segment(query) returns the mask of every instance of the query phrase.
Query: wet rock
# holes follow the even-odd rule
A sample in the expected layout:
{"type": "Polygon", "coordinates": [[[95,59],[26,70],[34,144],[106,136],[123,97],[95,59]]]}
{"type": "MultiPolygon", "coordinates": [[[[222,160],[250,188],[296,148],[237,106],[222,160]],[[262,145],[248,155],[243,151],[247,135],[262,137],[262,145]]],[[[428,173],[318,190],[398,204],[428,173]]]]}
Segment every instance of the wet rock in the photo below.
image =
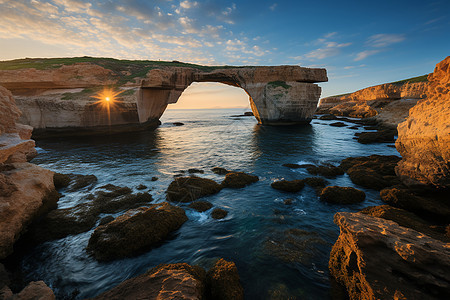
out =
{"type": "Polygon", "coordinates": [[[294,164],[288,163],[290,164],[283,164],[283,166],[288,167],[294,169],[302,168],[315,167],[315,165],[311,164],[294,164]]]}
{"type": "Polygon", "coordinates": [[[289,199],[286,199],[282,202],[286,205],[291,205],[292,204],[294,200],[292,198],[287,198],[289,199]]]}
{"type": "Polygon", "coordinates": [[[334,120],[338,118],[335,115],[331,114],[326,114],[321,116],[320,115],[319,120],[334,120]]]}
{"type": "Polygon", "coordinates": [[[204,299],[205,289],[205,272],[201,267],[195,266],[191,266],[185,263],[178,263],[176,264],[162,264],[148,271],[144,274],[127,280],[110,290],[105,292],[94,298],[97,300],[123,299],[204,299]]]}
{"type": "Polygon", "coordinates": [[[152,205],[148,208],[144,207],[130,210],[118,217],[113,221],[105,225],[97,227],[89,240],[87,249],[98,261],[107,261],[127,257],[135,256],[149,250],[157,245],[169,236],[169,234],[180,228],[187,218],[183,209],[166,203],[152,205]]]}
{"type": "Polygon", "coordinates": [[[371,132],[364,132],[360,133],[357,139],[358,142],[363,144],[380,143],[390,143],[395,141],[395,132],[391,130],[381,130],[383,131],[371,132]]]}
{"type": "Polygon", "coordinates": [[[310,174],[315,175],[320,175],[329,178],[333,178],[339,175],[343,175],[344,174],[344,170],[339,167],[338,167],[331,165],[320,165],[322,166],[318,166],[308,167],[307,170],[310,174]]]}
{"type": "Polygon", "coordinates": [[[320,194],[320,193],[324,187],[328,184],[328,181],[322,178],[318,177],[310,177],[303,179],[303,182],[308,185],[314,188],[316,192],[316,193],[320,194]]]}
{"type": "Polygon", "coordinates": [[[352,126],[347,128],[351,129],[356,130],[360,128],[359,126],[352,126]]]}
{"type": "Polygon", "coordinates": [[[215,167],[211,169],[212,172],[219,175],[225,175],[231,171],[228,171],[227,169],[219,167],[215,167]]]}
{"type": "Polygon", "coordinates": [[[213,268],[208,271],[206,276],[207,280],[208,292],[208,297],[206,297],[210,299],[225,300],[237,300],[244,299],[244,291],[241,284],[237,268],[234,262],[230,262],[225,260],[221,257],[216,263],[213,268]]]}
{"type": "Polygon", "coordinates": [[[335,123],[330,123],[329,126],[338,127],[346,127],[347,125],[345,123],[341,122],[333,122],[335,123]]]}
{"type": "Polygon", "coordinates": [[[158,177],[153,177],[152,176],[151,181],[157,181],[158,179],[158,177]]]}
{"type": "Polygon", "coordinates": [[[135,188],[138,190],[142,190],[147,189],[147,186],[146,186],[142,184],[139,185],[135,188]]]}
{"type": "Polygon", "coordinates": [[[198,173],[202,174],[205,172],[202,170],[194,168],[190,168],[189,170],[188,168],[188,173],[193,174],[198,173]]]}
{"type": "Polygon", "coordinates": [[[110,216],[105,216],[107,217],[102,217],[104,218],[100,219],[99,226],[102,225],[108,224],[109,223],[114,220],[114,217],[110,216]]]}
{"type": "Polygon", "coordinates": [[[216,182],[210,179],[202,178],[194,176],[188,177],[180,177],[176,178],[169,186],[166,192],[166,200],[173,202],[182,202],[184,203],[193,201],[199,198],[217,193],[222,189],[222,186],[216,182]]]}
{"type": "Polygon", "coordinates": [[[87,175],[73,174],[69,174],[69,175],[71,179],[71,183],[68,188],[68,191],[71,192],[76,191],[82,188],[87,187],[91,188],[97,181],[98,180],[96,176],[94,175],[87,175]]]}
{"type": "Polygon", "coordinates": [[[284,180],[279,180],[281,181],[276,181],[271,184],[271,187],[275,189],[284,191],[289,192],[294,192],[292,193],[298,192],[303,189],[305,184],[303,180],[294,180],[290,181],[284,180]]]}
{"type": "Polygon", "coordinates": [[[203,212],[208,210],[212,208],[213,205],[210,202],[206,201],[195,201],[191,203],[187,206],[199,212],[203,212]]]}
{"type": "Polygon", "coordinates": [[[345,286],[350,299],[450,299],[450,251],[446,244],[408,228],[403,227],[392,221],[374,217],[360,213],[341,213],[336,214],[334,218],[335,223],[340,227],[340,236],[332,248],[330,256],[329,267],[331,275],[341,284],[345,286]]]}
{"type": "Polygon", "coordinates": [[[11,298],[7,297],[1,299],[16,300],[14,299],[21,300],[54,300],[55,296],[52,290],[42,281],[33,281],[28,284],[20,293],[14,295],[13,296],[11,292],[11,298]]]}
{"type": "Polygon", "coordinates": [[[181,122],[173,122],[172,124],[176,126],[182,126],[185,124],[181,122]]]}
{"type": "Polygon", "coordinates": [[[438,192],[429,191],[429,190],[422,191],[423,195],[414,192],[414,191],[401,186],[395,186],[393,187],[387,188],[380,191],[380,194],[382,201],[392,206],[410,211],[422,217],[438,222],[448,223],[450,219],[450,205],[448,202],[448,194],[446,191],[438,192]]]}
{"type": "Polygon", "coordinates": [[[450,242],[450,238],[445,236],[445,226],[437,226],[430,223],[422,219],[416,215],[403,209],[396,208],[389,205],[382,205],[380,206],[374,206],[368,207],[360,211],[360,213],[366,214],[371,216],[393,221],[397,223],[398,225],[412,229],[425,234],[435,239],[437,239],[445,243],[450,242]]]}
{"type": "Polygon", "coordinates": [[[56,189],[64,188],[65,187],[69,186],[71,179],[69,175],[55,172],[53,176],[54,185],[56,189]]]}
{"type": "Polygon", "coordinates": [[[395,167],[400,159],[398,156],[390,156],[372,155],[365,157],[351,157],[343,160],[339,166],[346,171],[353,183],[357,184],[364,187],[379,190],[399,183],[399,179],[395,176],[395,167]]]}
{"type": "Polygon", "coordinates": [[[306,264],[311,263],[311,261],[317,253],[316,248],[319,244],[327,244],[323,239],[319,237],[317,233],[312,232],[296,228],[292,228],[282,232],[275,232],[265,241],[264,246],[265,250],[272,255],[287,263],[299,263],[306,264]]]}
{"type": "Polygon", "coordinates": [[[320,200],[330,203],[337,204],[351,204],[358,203],[364,201],[365,197],[365,193],[357,189],[351,187],[329,186],[322,190],[320,196],[320,200]]]}
{"type": "Polygon", "coordinates": [[[242,188],[252,183],[259,181],[259,180],[258,176],[250,175],[243,172],[230,172],[225,175],[225,179],[223,180],[221,184],[223,187],[232,188],[242,188]]]}
{"type": "Polygon", "coordinates": [[[220,208],[216,208],[212,211],[211,216],[212,218],[217,219],[223,219],[228,215],[228,211],[225,210],[220,208]]]}

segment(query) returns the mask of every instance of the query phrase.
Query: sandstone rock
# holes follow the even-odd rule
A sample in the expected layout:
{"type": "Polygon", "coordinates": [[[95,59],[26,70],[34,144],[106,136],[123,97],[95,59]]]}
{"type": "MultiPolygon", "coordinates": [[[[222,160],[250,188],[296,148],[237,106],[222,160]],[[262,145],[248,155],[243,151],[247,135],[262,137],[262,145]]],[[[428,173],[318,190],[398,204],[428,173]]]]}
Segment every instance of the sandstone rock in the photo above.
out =
{"type": "Polygon", "coordinates": [[[176,178],[169,186],[166,192],[166,200],[173,202],[190,202],[195,200],[201,197],[217,193],[222,189],[222,186],[214,181],[209,179],[193,176],[188,177],[180,177],[176,178]]]}
{"type": "Polygon", "coordinates": [[[237,268],[234,262],[230,262],[225,260],[221,257],[216,263],[213,268],[208,271],[206,277],[207,275],[208,296],[209,299],[226,300],[237,300],[244,299],[244,291],[240,283],[240,280],[237,268]]]}
{"type": "Polygon", "coordinates": [[[56,189],[60,189],[61,188],[66,187],[70,184],[71,180],[70,176],[66,174],[63,174],[55,172],[53,178],[54,184],[56,189]]]}
{"type": "Polygon", "coordinates": [[[26,230],[28,225],[38,216],[48,210],[56,207],[56,202],[60,196],[54,193],[53,176],[53,172],[28,163],[15,163],[12,170],[2,172],[3,176],[7,177],[9,182],[14,183],[16,190],[11,192],[10,196],[0,196],[0,260],[12,253],[14,243],[26,230]]]}
{"type": "Polygon", "coordinates": [[[243,172],[231,172],[226,174],[225,178],[222,182],[221,184],[223,187],[232,188],[242,188],[252,183],[259,181],[259,180],[258,176],[250,175],[243,172]]]}
{"type": "Polygon", "coordinates": [[[342,175],[344,174],[344,170],[339,167],[336,167],[332,165],[322,165],[320,166],[314,166],[308,167],[306,168],[309,173],[313,175],[320,175],[329,178],[333,178],[337,176],[338,175],[342,175]]]}
{"type": "Polygon", "coordinates": [[[272,188],[288,192],[294,192],[292,193],[298,192],[303,189],[303,188],[305,184],[303,180],[294,180],[290,181],[284,180],[279,180],[281,181],[276,181],[270,184],[272,188]]]}
{"type": "Polygon", "coordinates": [[[212,218],[217,219],[223,219],[228,215],[228,211],[225,210],[220,208],[216,208],[212,211],[211,216],[212,218]]]}
{"type": "Polygon", "coordinates": [[[393,127],[397,127],[397,125],[405,121],[409,115],[409,111],[412,107],[416,105],[419,99],[402,99],[393,101],[382,107],[377,115],[372,117],[380,123],[388,125],[393,127]]]}
{"type": "Polygon", "coordinates": [[[208,210],[212,208],[213,205],[209,202],[205,201],[195,201],[191,203],[190,202],[189,207],[194,209],[195,210],[199,212],[203,212],[208,210]]]}
{"type": "Polygon", "coordinates": [[[341,104],[340,104],[329,109],[329,112],[334,115],[339,116],[343,116],[357,118],[368,118],[377,115],[377,111],[376,110],[372,108],[364,102],[345,102],[341,104]]]}
{"type": "Polygon", "coordinates": [[[450,188],[450,128],[447,123],[450,117],[450,107],[449,103],[450,99],[450,57],[448,57],[436,65],[434,73],[430,74],[428,78],[429,83],[428,87],[427,98],[418,102],[410,111],[409,118],[398,126],[398,138],[396,143],[396,147],[402,157],[396,170],[405,185],[428,185],[440,188],[450,188]]]}
{"type": "Polygon", "coordinates": [[[450,251],[447,244],[438,241],[414,230],[400,226],[395,222],[358,213],[337,213],[334,219],[336,224],[340,227],[341,233],[331,251],[329,265],[331,275],[346,288],[351,299],[446,299],[450,297],[450,251]]]}
{"type": "Polygon", "coordinates": [[[349,204],[358,203],[364,201],[365,197],[365,193],[357,189],[350,187],[328,186],[323,189],[320,195],[320,200],[330,203],[337,204],[349,204]]]}
{"type": "Polygon", "coordinates": [[[360,133],[357,140],[358,142],[363,144],[380,143],[390,143],[395,141],[395,132],[390,130],[380,130],[382,131],[372,132],[364,132],[360,133]]]}
{"type": "Polygon", "coordinates": [[[412,213],[403,209],[396,208],[389,205],[382,205],[380,206],[373,206],[363,209],[360,213],[366,214],[371,216],[393,221],[397,223],[398,225],[412,229],[422,233],[428,235],[428,236],[446,243],[450,242],[450,238],[445,236],[445,228],[442,226],[436,226],[424,220],[412,213]]]}
{"type": "Polygon", "coordinates": [[[52,290],[42,281],[38,281],[34,282],[31,282],[19,293],[13,296],[12,300],[18,299],[16,300],[54,300],[55,296],[52,290]]]}
{"type": "Polygon", "coordinates": [[[185,263],[179,263],[175,264],[162,264],[148,271],[144,274],[127,280],[110,290],[101,294],[93,299],[99,300],[126,299],[195,299],[202,300],[205,292],[205,272],[201,267],[195,266],[191,266],[185,263]]]}
{"type": "Polygon", "coordinates": [[[15,104],[14,99],[10,91],[0,85],[0,105],[1,109],[0,110],[0,136],[5,133],[16,133],[17,131],[16,126],[16,122],[19,118],[21,113],[15,104]]]}
{"type": "Polygon", "coordinates": [[[187,218],[183,209],[164,202],[165,203],[152,205],[148,208],[143,207],[127,211],[124,215],[117,217],[114,221],[96,228],[89,241],[87,249],[97,260],[105,261],[134,256],[149,250],[165,239],[172,232],[180,228],[187,218]]]}
{"type": "Polygon", "coordinates": [[[398,184],[400,182],[395,175],[394,169],[400,158],[396,156],[390,156],[372,155],[365,157],[351,157],[343,160],[339,166],[346,171],[353,183],[357,184],[364,187],[380,190],[383,188],[398,184]]]}
{"type": "Polygon", "coordinates": [[[403,99],[423,99],[427,97],[428,86],[428,82],[419,82],[413,83],[407,82],[406,84],[402,85],[401,89],[401,93],[400,97],[403,99]]]}

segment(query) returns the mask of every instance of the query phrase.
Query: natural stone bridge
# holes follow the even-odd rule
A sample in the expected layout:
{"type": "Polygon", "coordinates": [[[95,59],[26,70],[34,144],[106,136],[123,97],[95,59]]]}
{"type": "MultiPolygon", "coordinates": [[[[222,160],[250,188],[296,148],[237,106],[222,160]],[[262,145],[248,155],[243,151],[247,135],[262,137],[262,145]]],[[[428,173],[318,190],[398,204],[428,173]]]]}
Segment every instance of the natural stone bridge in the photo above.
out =
{"type": "Polygon", "coordinates": [[[327,81],[326,69],[318,69],[304,68],[297,66],[274,66],[272,67],[238,67],[218,69],[210,72],[201,71],[197,69],[181,67],[173,67],[151,70],[141,84],[137,99],[137,105],[140,123],[160,118],[168,104],[176,103],[184,90],[194,82],[217,82],[241,88],[249,95],[249,99],[253,113],[260,124],[273,125],[302,124],[309,123],[316,109],[321,92],[321,88],[313,83],[327,81]]]}

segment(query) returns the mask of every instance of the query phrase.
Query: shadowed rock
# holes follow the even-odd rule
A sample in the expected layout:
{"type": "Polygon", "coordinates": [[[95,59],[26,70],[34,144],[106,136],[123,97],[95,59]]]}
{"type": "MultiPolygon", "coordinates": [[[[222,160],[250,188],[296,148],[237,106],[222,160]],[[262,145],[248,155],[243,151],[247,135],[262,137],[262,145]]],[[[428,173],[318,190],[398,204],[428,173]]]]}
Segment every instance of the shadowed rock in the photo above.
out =
{"type": "Polygon", "coordinates": [[[230,171],[224,168],[219,167],[215,167],[210,170],[216,174],[221,175],[225,175],[230,172],[230,171]]]}
{"type": "Polygon", "coordinates": [[[228,214],[228,211],[225,210],[220,208],[216,208],[212,211],[211,216],[212,218],[217,219],[221,219],[225,218],[228,214]]]}
{"type": "Polygon", "coordinates": [[[298,192],[303,189],[305,184],[303,180],[294,180],[290,181],[284,180],[279,180],[281,181],[276,181],[270,184],[272,188],[288,192],[294,192],[292,193],[298,192]]]}
{"type": "Polygon", "coordinates": [[[380,143],[390,143],[395,141],[395,136],[396,132],[392,130],[380,130],[382,131],[372,132],[363,132],[359,134],[357,140],[358,142],[363,144],[380,143]]]}
{"type": "Polygon", "coordinates": [[[365,197],[365,193],[357,189],[351,187],[329,186],[323,189],[320,195],[320,200],[330,203],[337,204],[349,204],[358,203],[364,201],[365,197]]]}
{"type": "Polygon", "coordinates": [[[342,168],[331,165],[322,165],[320,166],[316,166],[308,167],[307,170],[310,174],[315,175],[320,175],[329,178],[333,178],[339,175],[340,175],[344,174],[344,170],[342,168]]]}
{"type": "Polygon", "coordinates": [[[187,206],[199,212],[203,212],[208,210],[212,208],[213,205],[209,202],[205,201],[195,201],[191,203],[187,206]]]}
{"type": "Polygon", "coordinates": [[[222,182],[221,184],[223,187],[232,188],[242,188],[252,183],[259,181],[259,180],[258,176],[250,175],[243,172],[231,172],[226,174],[225,178],[222,182]]]}
{"type": "Polygon", "coordinates": [[[240,300],[244,299],[244,291],[240,283],[240,280],[237,268],[234,262],[230,262],[225,260],[221,257],[216,263],[213,268],[208,271],[206,276],[207,278],[208,293],[207,296],[208,299],[227,300],[240,300]]]}
{"type": "Polygon", "coordinates": [[[183,209],[164,202],[165,203],[152,205],[148,208],[144,207],[130,210],[118,217],[113,221],[107,224],[97,227],[91,236],[86,250],[93,255],[98,261],[106,261],[135,256],[151,249],[168,237],[170,233],[180,228],[187,218],[183,209]]]}
{"type": "Polygon", "coordinates": [[[341,122],[333,122],[335,123],[330,123],[329,126],[338,127],[346,127],[347,125],[345,123],[341,122]]]}
{"type": "Polygon", "coordinates": [[[222,186],[216,182],[210,179],[202,178],[195,176],[188,177],[178,177],[171,183],[167,189],[166,194],[166,200],[173,202],[191,202],[199,198],[217,193],[222,189],[222,186]]]}

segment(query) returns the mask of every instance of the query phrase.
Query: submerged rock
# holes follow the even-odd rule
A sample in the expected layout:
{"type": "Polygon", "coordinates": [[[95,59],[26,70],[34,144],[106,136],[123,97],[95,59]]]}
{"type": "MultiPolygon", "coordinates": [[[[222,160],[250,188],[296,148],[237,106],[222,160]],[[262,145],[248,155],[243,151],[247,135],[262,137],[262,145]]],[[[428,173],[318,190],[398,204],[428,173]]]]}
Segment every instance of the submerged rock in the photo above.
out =
{"type": "Polygon", "coordinates": [[[221,184],[223,187],[232,188],[242,188],[252,183],[259,181],[259,180],[258,176],[250,175],[243,172],[231,172],[226,174],[225,178],[222,182],[221,184]]]}
{"type": "Polygon", "coordinates": [[[188,168],[188,173],[192,174],[197,173],[203,174],[205,172],[202,170],[194,168],[190,168],[189,170],[188,168]]]}
{"type": "Polygon", "coordinates": [[[240,282],[240,279],[237,268],[234,262],[230,262],[225,260],[226,259],[220,258],[215,264],[207,273],[207,284],[208,288],[207,299],[224,300],[239,300],[244,299],[244,291],[240,282]]]}
{"type": "Polygon", "coordinates": [[[358,203],[364,201],[365,197],[365,193],[357,189],[351,187],[329,186],[323,189],[320,195],[320,200],[330,203],[337,204],[351,204],[358,203]]]}
{"type": "Polygon", "coordinates": [[[142,190],[147,189],[147,186],[146,186],[142,184],[139,185],[135,188],[138,190],[142,190]]]}
{"type": "Polygon", "coordinates": [[[331,275],[341,284],[345,287],[351,299],[450,299],[450,252],[448,245],[409,228],[405,228],[392,221],[374,217],[360,213],[346,213],[342,212],[336,214],[334,218],[335,223],[340,227],[340,235],[331,251],[329,265],[331,275]]]}
{"type": "Polygon", "coordinates": [[[225,218],[228,214],[228,211],[225,210],[220,208],[216,208],[212,211],[211,216],[212,218],[217,219],[221,219],[225,218]]]}
{"type": "Polygon", "coordinates": [[[170,233],[180,228],[187,218],[183,209],[166,203],[152,205],[148,208],[144,207],[130,210],[118,217],[113,221],[107,224],[97,227],[91,236],[88,244],[87,249],[98,261],[107,261],[127,257],[135,256],[151,249],[168,237],[170,233]]]}
{"type": "Polygon", "coordinates": [[[174,180],[167,189],[166,194],[166,200],[173,202],[184,202],[182,203],[190,202],[202,197],[218,193],[222,188],[222,186],[216,182],[210,179],[202,178],[195,176],[191,176],[187,177],[179,177],[174,180]]]}
{"type": "Polygon", "coordinates": [[[224,168],[220,167],[215,167],[211,169],[212,172],[219,175],[225,175],[230,172],[230,171],[224,168]]]}
{"type": "Polygon", "coordinates": [[[305,184],[303,180],[294,180],[290,181],[284,180],[279,180],[281,181],[276,181],[270,184],[272,188],[288,192],[294,192],[292,193],[298,192],[303,189],[305,184]]]}
{"type": "Polygon", "coordinates": [[[187,206],[199,212],[203,212],[208,210],[212,208],[213,205],[210,202],[206,201],[195,201],[191,203],[187,206]]]}
{"type": "Polygon", "coordinates": [[[329,126],[338,127],[346,127],[347,125],[345,123],[341,122],[333,122],[335,123],[330,123],[329,126]]]}
{"type": "Polygon", "coordinates": [[[395,174],[395,167],[400,159],[398,156],[390,156],[373,155],[365,157],[352,157],[344,159],[339,166],[346,171],[353,183],[357,184],[364,187],[379,190],[399,183],[399,181],[395,174]]]}
{"type": "Polygon", "coordinates": [[[328,183],[328,181],[320,177],[310,177],[303,179],[303,182],[308,185],[315,189],[316,193],[318,193],[319,194],[322,190],[328,183]]]}
{"type": "Polygon", "coordinates": [[[175,264],[162,264],[148,271],[144,274],[127,280],[112,289],[101,294],[94,298],[97,300],[123,299],[204,299],[203,296],[205,293],[205,272],[201,267],[195,266],[191,266],[185,263],[179,263],[175,264]]]}

